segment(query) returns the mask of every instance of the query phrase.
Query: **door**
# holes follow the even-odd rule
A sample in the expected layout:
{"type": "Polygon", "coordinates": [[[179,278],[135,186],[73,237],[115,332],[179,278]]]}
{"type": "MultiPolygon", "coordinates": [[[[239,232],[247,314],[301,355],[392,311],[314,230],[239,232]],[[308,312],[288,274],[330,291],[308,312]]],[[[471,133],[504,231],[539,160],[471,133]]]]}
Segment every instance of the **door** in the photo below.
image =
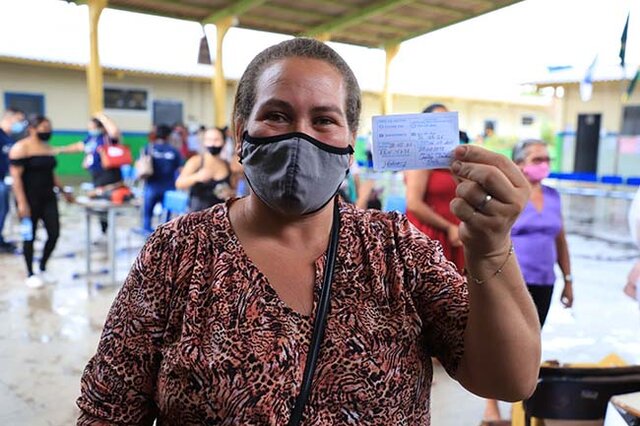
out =
{"type": "Polygon", "coordinates": [[[578,114],[578,125],[576,139],[576,144],[574,168],[574,172],[597,173],[598,159],[599,142],[601,119],[601,114],[578,114]]]}

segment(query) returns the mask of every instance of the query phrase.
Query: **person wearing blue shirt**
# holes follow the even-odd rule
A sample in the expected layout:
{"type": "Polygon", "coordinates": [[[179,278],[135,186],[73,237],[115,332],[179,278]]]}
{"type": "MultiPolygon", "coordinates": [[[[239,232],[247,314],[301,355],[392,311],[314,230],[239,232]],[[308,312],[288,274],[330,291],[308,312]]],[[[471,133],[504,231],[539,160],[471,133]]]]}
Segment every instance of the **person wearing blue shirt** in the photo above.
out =
{"type": "Polygon", "coordinates": [[[4,180],[9,168],[9,152],[15,140],[10,136],[21,134],[26,129],[27,123],[23,112],[14,108],[7,108],[0,120],[0,253],[13,253],[16,249],[15,245],[7,241],[5,241],[2,234],[5,221],[10,209],[9,198],[10,187],[5,184],[4,180]]]}
{"type": "MultiPolygon", "coordinates": [[[[100,156],[98,148],[108,143],[118,144],[121,138],[121,133],[115,122],[103,113],[98,113],[88,121],[88,135],[84,140],[54,149],[54,154],[84,152],[85,156],[83,162],[83,166],[90,173],[94,187],[97,192],[103,192],[117,188],[124,184],[120,167],[108,169],[102,167],[100,156]]],[[[106,233],[107,227],[107,219],[105,214],[99,217],[102,233],[106,233]]]]}
{"type": "Polygon", "coordinates": [[[156,139],[146,146],[145,152],[151,155],[153,166],[153,174],[146,179],[144,190],[143,221],[143,231],[152,233],[153,229],[151,225],[153,212],[155,205],[162,202],[165,192],[171,190],[175,190],[175,177],[182,164],[182,158],[178,150],[167,141],[172,131],[168,125],[161,124],[156,127],[156,139]]]}

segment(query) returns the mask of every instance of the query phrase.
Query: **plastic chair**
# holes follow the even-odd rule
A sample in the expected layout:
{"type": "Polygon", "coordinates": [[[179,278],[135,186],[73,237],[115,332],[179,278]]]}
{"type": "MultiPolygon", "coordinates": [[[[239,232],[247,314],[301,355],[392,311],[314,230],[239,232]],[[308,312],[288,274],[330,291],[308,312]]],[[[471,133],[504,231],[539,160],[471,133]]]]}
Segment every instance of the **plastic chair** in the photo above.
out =
{"type": "Polygon", "coordinates": [[[615,175],[603,175],[600,179],[601,182],[605,184],[610,184],[614,185],[623,183],[623,179],[621,176],[615,175]]]}
{"type": "Polygon", "coordinates": [[[640,186],[640,177],[636,176],[631,176],[633,177],[628,177],[626,181],[626,184],[632,186],[640,186]]]}
{"type": "Polygon", "coordinates": [[[170,220],[173,213],[174,214],[179,215],[188,212],[188,194],[184,192],[180,191],[171,190],[165,192],[162,203],[163,209],[165,213],[165,222],[170,220]]]}
{"type": "Polygon", "coordinates": [[[387,212],[392,211],[397,211],[401,213],[406,213],[406,198],[403,196],[387,196],[384,203],[383,210],[387,212]]]}
{"type": "Polygon", "coordinates": [[[595,420],[604,419],[608,402],[611,396],[640,390],[640,366],[631,366],[627,367],[603,367],[575,368],[541,367],[538,384],[534,393],[528,400],[524,401],[525,421],[525,426],[531,426],[531,418],[555,419],[560,420],[595,420]]]}
{"type": "Polygon", "coordinates": [[[130,164],[126,164],[120,167],[123,180],[127,186],[132,186],[136,178],[136,172],[135,168],[131,165],[130,164]]]}
{"type": "Polygon", "coordinates": [[[597,176],[595,173],[585,172],[574,172],[573,175],[572,180],[574,180],[584,182],[597,182],[597,176]]]}

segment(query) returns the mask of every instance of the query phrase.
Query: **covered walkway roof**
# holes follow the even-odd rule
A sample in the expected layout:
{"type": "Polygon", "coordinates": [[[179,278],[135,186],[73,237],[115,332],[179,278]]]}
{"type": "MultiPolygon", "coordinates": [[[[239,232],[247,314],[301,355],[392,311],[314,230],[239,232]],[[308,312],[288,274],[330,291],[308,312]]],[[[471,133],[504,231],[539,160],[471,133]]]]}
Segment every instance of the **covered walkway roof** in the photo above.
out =
{"type": "MultiPolygon", "coordinates": [[[[108,0],[108,7],[124,10],[215,24],[226,18],[234,17],[237,27],[300,36],[316,37],[327,40],[369,47],[381,47],[392,45],[497,9],[516,3],[521,0],[308,0],[123,0],[108,0]]],[[[80,5],[88,0],[72,0],[80,5]]]]}
{"type": "Polygon", "coordinates": [[[142,13],[189,20],[216,26],[216,43],[215,70],[212,81],[216,125],[223,126],[228,120],[225,109],[226,89],[223,67],[223,40],[229,28],[235,26],[248,29],[280,33],[289,35],[313,37],[323,41],[333,41],[375,48],[384,48],[386,54],[385,77],[382,104],[382,114],[391,113],[392,105],[389,89],[389,71],[391,62],[398,52],[400,44],[404,41],[449,25],[516,3],[522,0],[307,0],[66,0],[70,2],[88,4],[90,24],[90,63],[86,70],[91,114],[103,109],[103,87],[98,48],[98,23],[101,12],[106,7],[142,13]]]}

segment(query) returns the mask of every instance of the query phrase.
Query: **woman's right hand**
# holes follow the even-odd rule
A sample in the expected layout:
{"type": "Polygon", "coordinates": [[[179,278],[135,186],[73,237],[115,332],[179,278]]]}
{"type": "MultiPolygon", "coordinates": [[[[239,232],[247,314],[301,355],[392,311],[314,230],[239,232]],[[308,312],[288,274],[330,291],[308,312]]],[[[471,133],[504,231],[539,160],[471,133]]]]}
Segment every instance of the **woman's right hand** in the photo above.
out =
{"type": "Polygon", "coordinates": [[[31,214],[30,207],[26,202],[24,203],[18,203],[18,211],[20,218],[31,217],[31,214]]]}

